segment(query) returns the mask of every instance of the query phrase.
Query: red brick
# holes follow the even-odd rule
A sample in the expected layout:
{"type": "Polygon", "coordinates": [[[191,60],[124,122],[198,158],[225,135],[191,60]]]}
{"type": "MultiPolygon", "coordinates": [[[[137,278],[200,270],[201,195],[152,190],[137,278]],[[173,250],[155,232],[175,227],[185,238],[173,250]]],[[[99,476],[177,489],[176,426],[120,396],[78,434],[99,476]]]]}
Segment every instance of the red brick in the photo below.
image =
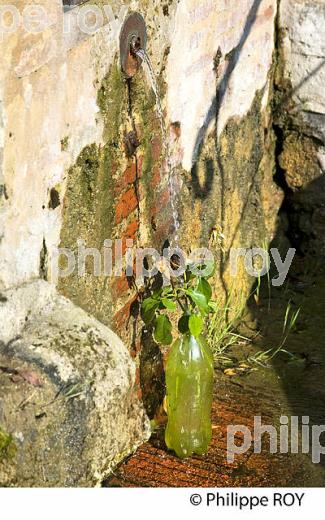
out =
{"type": "Polygon", "coordinates": [[[136,234],[139,228],[139,222],[138,220],[135,220],[128,224],[125,233],[122,234],[127,238],[132,239],[134,240],[136,238],[136,234]]]}
{"type": "Polygon", "coordinates": [[[150,184],[153,189],[157,188],[161,180],[160,170],[159,166],[155,166],[153,169],[150,184]]]}
{"type": "Polygon", "coordinates": [[[124,256],[125,253],[127,248],[128,248],[127,244],[127,240],[131,240],[135,241],[137,232],[139,228],[139,220],[135,220],[128,224],[128,225],[125,230],[122,234],[121,241],[122,239],[122,255],[124,256]]]}
{"type": "Polygon", "coordinates": [[[134,162],[130,162],[125,170],[116,181],[114,188],[115,194],[118,195],[125,190],[131,185],[135,183],[137,178],[137,170],[136,163],[134,162]]]}
{"type": "Polygon", "coordinates": [[[160,158],[162,149],[161,140],[160,138],[156,137],[151,141],[152,157],[154,161],[158,161],[160,158]]]}
{"type": "Polygon", "coordinates": [[[135,162],[132,162],[126,169],[124,173],[124,179],[127,184],[132,184],[136,181],[137,175],[136,166],[135,162]]]}
{"type": "Polygon", "coordinates": [[[135,210],[138,204],[136,193],[134,187],[132,187],[125,193],[121,197],[119,201],[116,206],[116,222],[119,223],[131,213],[135,210]]]}

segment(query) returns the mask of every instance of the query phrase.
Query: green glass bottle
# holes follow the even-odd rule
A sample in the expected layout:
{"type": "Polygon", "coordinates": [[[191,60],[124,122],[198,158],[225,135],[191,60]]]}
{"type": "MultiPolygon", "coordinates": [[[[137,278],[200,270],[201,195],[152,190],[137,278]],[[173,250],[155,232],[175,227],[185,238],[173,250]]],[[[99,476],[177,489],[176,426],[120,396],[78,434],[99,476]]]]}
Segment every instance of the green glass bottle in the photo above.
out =
{"type": "Polygon", "coordinates": [[[214,366],[212,353],[202,335],[198,339],[188,334],[180,337],[172,346],[167,362],[166,370],[167,404],[168,422],[165,434],[165,441],[168,448],[175,451],[180,458],[190,457],[193,453],[201,455],[207,452],[212,435],[211,414],[213,391],[214,366]]]}

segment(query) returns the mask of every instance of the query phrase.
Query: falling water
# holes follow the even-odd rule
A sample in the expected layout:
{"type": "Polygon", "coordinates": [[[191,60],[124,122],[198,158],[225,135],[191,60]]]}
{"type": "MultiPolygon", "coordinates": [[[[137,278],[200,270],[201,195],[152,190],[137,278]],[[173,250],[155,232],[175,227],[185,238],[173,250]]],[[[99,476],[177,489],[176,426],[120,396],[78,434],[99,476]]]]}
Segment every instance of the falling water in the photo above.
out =
{"type": "Polygon", "coordinates": [[[175,231],[175,235],[174,239],[177,244],[178,240],[178,231],[180,227],[178,211],[177,210],[176,203],[177,193],[175,183],[174,168],[172,164],[167,132],[160,98],[159,89],[153,67],[147,54],[142,48],[135,53],[144,62],[147,68],[150,81],[156,100],[156,109],[158,118],[160,122],[162,137],[163,147],[166,158],[168,176],[168,180],[171,202],[173,221],[175,231]]]}

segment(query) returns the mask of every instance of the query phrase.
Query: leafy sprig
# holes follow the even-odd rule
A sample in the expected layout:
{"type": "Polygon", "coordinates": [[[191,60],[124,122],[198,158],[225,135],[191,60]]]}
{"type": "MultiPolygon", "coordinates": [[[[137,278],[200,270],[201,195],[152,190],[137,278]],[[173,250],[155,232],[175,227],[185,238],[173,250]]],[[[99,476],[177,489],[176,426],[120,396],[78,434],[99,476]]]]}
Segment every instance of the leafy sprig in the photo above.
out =
{"type": "Polygon", "coordinates": [[[200,336],[204,328],[205,319],[212,310],[212,289],[208,279],[213,275],[213,269],[207,269],[207,265],[203,265],[199,275],[193,273],[190,265],[184,275],[178,283],[171,283],[171,285],[154,291],[149,297],[145,298],[142,304],[141,310],[143,322],[147,325],[152,325],[154,330],[154,337],[158,344],[169,345],[173,342],[172,329],[172,324],[167,313],[179,310],[183,313],[178,322],[178,329],[181,334],[189,333],[196,337],[200,336]],[[206,272],[210,273],[207,276],[202,274],[206,272]]]}

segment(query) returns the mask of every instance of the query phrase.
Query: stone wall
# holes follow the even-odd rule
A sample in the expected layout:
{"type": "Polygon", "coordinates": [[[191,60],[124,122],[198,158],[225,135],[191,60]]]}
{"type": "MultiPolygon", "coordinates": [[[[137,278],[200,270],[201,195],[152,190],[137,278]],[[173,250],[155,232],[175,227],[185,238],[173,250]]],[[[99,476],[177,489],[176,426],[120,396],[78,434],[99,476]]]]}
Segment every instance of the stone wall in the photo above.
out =
{"type": "MultiPolygon", "coordinates": [[[[93,36],[82,34],[71,21],[72,30],[62,35],[62,7],[60,2],[43,2],[53,18],[53,24],[43,33],[37,35],[25,34],[22,30],[6,37],[2,45],[6,59],[3,64],[4,104],[6,119],[4,168],[8,199],[2,211],[2,222],[6,222],[4,238],[1,243],[1,286],[5,288],[23,283],[40,275],[40,256],[45,244],[50,266],[53,249],[59,245],[63,213],[62,209],[69,169],[76,163],[82,150],[89,145],[101,146],[106,141],[103,132],[105,121],[97,102],[98,94],[114,62],[117,51],[116,35],[108,23],[93,36]],[[51,202],[51,190],[57,190],[60,204],[53,208],[51,202]]],[[[196,162],[202,138],[212,135],[216,117],[216,93],[222,91],[222,102],[218,112],[218,133],[219,137],[231,116],[239,121],[251,109],[257,90],[261,95],[260,112],[264,114],[263,124],[267,126],[267,102],[273,49],[275,1],[246,1],[235,7],[229,2],[205,2],[198,8],[196,2],[184,1],[163,5],[159,2],[130,2],[130,8],[145,13],[149,36],[149,54],[160,80],[162,92],[167,94],[164,101],[166,120],[172,125],[170,138],[175,149],[175,162],[180,162],[185,172],[189,172],[196,162]],[[199,94],[192,96],[193,85],[199,94]]],[[[140,105],[139,96],[147,98],[150,106],[135,107],[139,110],[153,109],[153,99],[148,83],[138,80],[139,97],[133,92],[134,103],[140,105]]],[[[153,121],[156,125],[153,142],[154,155],[159,156],[159,126],[153,121]]],[[[119,12],[123,3],[115,2],[112,9],[122,17],[116,22],[120,26],[126,10],[119,12]]],[[[73,20],[79,7],[63,15],[73,20]]],[[[123,81],[117,87],[121,98],[125,97],[123,81]]],[[[144,153],[145,140],[144,136],[141,143],[140,155],[144,153]]],[[[135,204],[134,196],[130,193],[130,207],[135,204]]],[[[22,10],[25,3],[17,2],[16,6],[22,10]]],[[[120,116],[122,125],[126,118],[120,116]]]]}
{"type": "MultiPolygon", "coordinates": [[[[4,35],[1,42],[0,89],[0,337],[1,368],[0,375],[0,432],[14,444],[10,459],[0,457],[0,483],[4,485],[63,486],[98,485],[118,462],[148,438],[150,432],[148,419],[137,396],[135,366],[125,346],[113,332],[57,293],[50,269],[53,251],[60,243],[63,204],[68,171],[84,147],[102,142],[103,124],[96,101],[98,87],[113,61],[117,48],[115,33],[108,24],[92,37],[79,31],[75,24],[78,8],[63,14],[61,1],[36,2],[43,5],[50,19],[50,26],[40,34],[26,33],[23,29],[4,35]],[[62,33],[62,23],[71,20],[71,31],[62,33]],[[29,375],[27,380],[16,376],[22,367],[29,375]],[[83,388],[63,398],[68,388],[83,388]],[[29,405],[26,409],[19,406],[26,398],[29,405]]],[[[20,12],[32,2],[12,2],[20,12]]]]}
{"type": "MultiPolygon", "coordinates": [[[[209,246],[215,251],[218,267],[214,284],[220,298],[234,286],[237,292],[247,295],[252,281],[243,271],[234,282],[229,277],[229,251],[231,247],[259,247],[271,240],[277,227],[277,214],[283,199],[283,192],[273,181],[276,167],[271,105],[273,91],[276,0],[205,0],[199,3],[195,0],[133,0],[126,4],[117,0],[109,4],[116,15],[93,35],[83,33],[76,25],[80,6],[63,13],[61,0],[41,0],[51,19],[49,27],[40,34],[27,34],[22,30],[4,36],[0,69],[0,148],[4,145],[0,209],[0,290],[7,291],[41,278],[85,311],[116,331],[128,347],[138,366],[135,389],[130,378],[130,391],[143,396],[149,414],[153,415],[162,397],[163,364],[159,348],[141,327],[139,316],[139,289],[131,277],[95,276],[91,257],[87,263],[84,277],[75,274],[57,281],[52,266],[57,246],[69,248],[75,254],[78,239],[84,239],[86,247],[102,250],[104,240],[123,239],[123,251],[131,239],[134,247],[154,247],[159,250],[174,234],[170,193],[160,126],[155,113],[155,99],[144,68],[127,84],[119,71],[118,34],[129,8],[144,14],[148,31],[148,53],[158,80],[172,161],[180,222],[180,245],[187,251],[199,246],[209,246]],[[139,146],[130,154],[130,132],[136,132],[139,146]],[[70,24],[70,30],[64,33],[61,26],[70,24]],[[1,128],[5,122],[2,139],[1,128]]],[[[8,342],[9,324],[3,323],[4,336],[8,342]]],[[[16,1],[17,8],[22,11],[27,2],[16,1]]],[[[105,1],[90,2],[101,7],[105,1]]]]}
{"type": "Polygon", "coordinates": [[[325,140],[325,100],[323,87],[325,79],[325,45],[324,28],[325,2],[321,0],[313,0],[305,2],[294,0],[282,0],[280,4],[278,44],[278,68],[276,77],[275,120],[278,127],[279,147],[279,166],[282,172],[287,194],[285,206],[289,219],[289,237],[301,254],[307,253],[323,261],[325,257],[325,140]]]}
{"type": "MultiPolygon", "coordinates": [[[[229,275],[229,248],[234,247],[257,247],[269,242],[275,232],[278,209],[282,202],[282,192],[273,181],[274,169],[274,139],[269,101],[272,96],[275,2],[264,1],[244,2],[239,9],[229,2],[206,2],[198,8],[196,3],[188,0],[166,6],[149,3],[145,17],[148,29],[148,52],[158,78],[175,176],[174,181],[178,195],[177,203],[181,225],[179,233],[180,245],[188,252],[195,247],[208,246],[215,252],[218,263],[218,271],[214,281],[220,297],[234,286],[236,291],[247,294],[252,281],[244,272],[233,282],[229,275]]],[[[97,84],[98,121],[102,123],[102,141],[85,146],[72,166],[68,169],[62,216],[61,245],[77,253],[77,239],[83,239],[87,247],[103,251],[104,239],[122,239],[123,255],[129,242],[133,242],[133,247],[154,247],[160,252],[167,240],[171,240],[174,234],[170,191],[159,122],[155,113],[155,99],[144,69],[140,70],[129,86],[123,80],[118,67],[118,59],[113,59],[107,73],[97,84]],[[140,145],[130,158],[126,155],[125,138],[135,129],[140,145]]],[[[142,395],[162,397],[163,391],[157,383],[164,369],[159,349],[150,341],[144,346],[139,309],[139,288],[132,277],[94,276],[94,264],[90,257],[84,277],[74,274],[59,281],[59,287],[63,294],[111,327],[123,338],[139,366],[137,381],[142,388],[142,395]]],[[[141,13],[144,5],[139,3],[138,8],[141,13]]],[[[156,405],[149,405],[151,414],[156,405]]]]}

